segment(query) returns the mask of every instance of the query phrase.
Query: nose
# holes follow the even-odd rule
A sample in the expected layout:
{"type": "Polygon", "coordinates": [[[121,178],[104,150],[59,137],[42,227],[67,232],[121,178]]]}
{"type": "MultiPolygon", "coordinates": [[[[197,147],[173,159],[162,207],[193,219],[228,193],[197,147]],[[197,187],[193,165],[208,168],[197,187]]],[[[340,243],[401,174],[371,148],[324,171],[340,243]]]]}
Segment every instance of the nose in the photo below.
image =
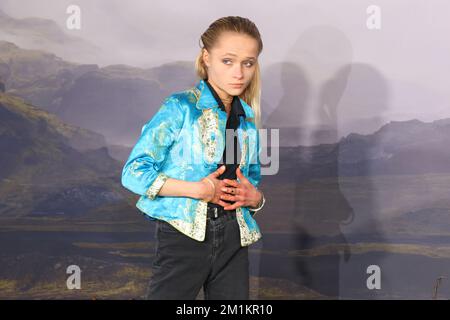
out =
{"type": "Polygon", "coordinates": [[[238,79],[242,79],[243,77],[242,67],[241,66],[237,66],[235,70],[234,71],[234,78],[238,79]]]}

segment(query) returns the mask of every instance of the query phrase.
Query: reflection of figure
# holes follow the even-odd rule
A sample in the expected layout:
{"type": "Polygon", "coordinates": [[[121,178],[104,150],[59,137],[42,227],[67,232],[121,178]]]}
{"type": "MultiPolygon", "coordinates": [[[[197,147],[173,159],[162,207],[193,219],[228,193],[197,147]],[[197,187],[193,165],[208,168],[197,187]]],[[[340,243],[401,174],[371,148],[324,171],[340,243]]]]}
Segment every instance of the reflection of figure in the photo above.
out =
{"type": "MultiPolygon", "coordinates": [[[[365,287],[365,270],[369,264],[379,264],[379,256],[376,258],[369,256],[370,261],[363,261],[361,257],[350,264],[350,246],[347,241],[348,236],[344,235],[343,227],[349,230],[357,219],[364,222],[355,233],[368,235],[381,241],[375,218],[369,215],[376,211],[377,206],[370,191],[363,193],[370,196],[363,200],[365,206],[361,209],[361,200],[359,192],[373,189],[367,183],[368,179],[362,179],[358,177],[351,177],[353,184],[358,183],[359,189],[346,182],[349,177],[343,177],[340,169],[342,165],[342,156],[352,152],[368,152],[364,150],[347,150],[338,133],[338,123],[348,116],[345,111],[358,105],[360,109],[365,109],[364,101],[357,101],[356,96],[347,96],[343,105],[344,90],[352,92],[352,88],[348,88],[350,74],[365,75],[357,80],[357,84],[363,87],[370,87],[373,92],[382,92],[385,84],[379,81],[378,73],[365,66],[356,64],[351,66],[347,65],[340,68],[321,88],[315,113],[323,124],[327,126],[332,139],[340,142],[329,145],[317,145],[308,149],[308,153],[304,158],[308,159],[308,165],[305,171],[297,180],[296,197],[296,206],[297,210],[296,221],[299,228],[299,247],[304,248],[312,248],[312,254],[307,258],[298,260],[298,269],[300,274],[304,273],[305,281],[309,288],[313,289],[332,297],[343,298],[350,296],[357,298],[368,297],[371,293],[365,287]],[[314,258],[313,253],[319,253],[320,246],[327,251],[320,253],[320,258],[314,258]],[[361,288],[356,297],[355,287],[361,288]],[[343,262],[340,256],[343,252],[344,256],[343,262]],[[365,288],[368,294],[363,294],[365,288]],[[357,203],[359,208],[355,209],[357,203]]],[[[353,114],[368,114],[363,110],[357,110],[349,116],[356,118],[353,114]]],[[[383,100],[385,94],[380,94],[376,98],[383,100]]],[[[377,112],[380,112],[385,103],[383,102],[377,112]]],[[[365,166],[369,164],[364,163],[358,165],[365,166]]]]}
{"type": "MultiPolygon", "coordinates": [[[[292,212],[285,213],[290,225],[295,227],[288,241],[295,249],[286,257],[282,257],[286,262],[282,264],[281,271],[271,268],[271,257],[262,255],[260,270],[262,276],[286,278],[300,285],[300,295],[304,294],[304,290],[311,289],[324,296],[339,297],[339,268],[341,261],[340,253],[343,252],[346,262],[350,257],[350,251],[345,237],[340,229],[341,223],[351,223],[353,216],[353,209],[340,190],[338,176],[338,145],[320,145],[325,141],[334,143],[338,140],[337,125],[337,107],[346,86],[348,73],[342,73],[333,80],[332,75],[342,66],[351,61],[352,51],[351,44],[343,33],[336,29],[325,26],[319,26],[308,29],[301,35],[287,56],[286,68],[280,68],[282,95],[277,106],[265,123],[267,128],[280,128],[280,145],[297,145],[297,147],[280,154],[291,158],[281,159],[280,168],[282,172],[284,163],[297,161],[288,168],[296,168],[295,172],[281,173],[282,177],[295,175],[292,212]],[[295,135],[296,144],[292,144],[293,139],[283,140],[283,130],[294,127],[298,130],[291,130],[295,135]],[[319,245],[325,245],[326,254],[317,251],[319,245]],[[303,251],[299,254],[298,250],[312,249],[314,251],[303,251]],[[334,44],[331,53],[330,49],[330,44],[334,44]],[[311,130],[316,126],[321,130],[311,130]]],[[[263,245],[269,249],[278,246],[266,237],[263,245]]]]}
{"type": "MultiPolygon", "coordinates": [[[[311,134],[310,138],[313,145],[317,145],[309,149],[310,154],[305,157],[308,161],[305,169],[306,173],[302,173],[301,179],[297,180],[295,195],[295,206],[296,210],[295,219],[298,229],[299,249],[311,249],[319,250],[318,247],[326,245],[330,247],[322,259],[313,263],[313,257],[298,260],[299,274],[307,287],[333,298],[339,298],[340,255],[342,250],[346,262],[350,257],[350,251],[347,241],[340,228],[342,222],[350,223],[353,216],[353,210],[346,199],[340,191],[338,166],[339,144],[332,145],[332,147],[326,147],[314,142],[315,135],[311,134]],[[307,274],[302,275],[306,270],[307,274]]],[[[346,78],[329,80],[321,89],[318,99],[318,107],[315,111],[319,116],[321,123],[325,123],[329,129],[328,136],[333,141],[338,140],[337,131],[337,106],[346,82],[346,78]]]]}
{"type": "MultiPolygon", "coordinates": [[[[352,47],[343,33],[336,29],[325,26],[318,26],[307,30],[296,42],[287,58],[292,66],[280,78],[287,80],[282,83],[283,92],[282,103],[268,118],[268,127],[277,127],[273,123],[285,127],[279,119],[284,119],[284,123],[292,123],[300,136],[295,140],[305,146],[297,147],[295,159],[300,162],[290,167],[297,167],[294,187],[293,212],[288,214],[295,228],[293,236],[295,248],[293,255],[288,258],[290,266],[285,269],[290,272],[289,279],[324,296],[339,297],[339,277],[340,253],[342,249],[346,260],[350,259],[350,252],[345,237],[340,229],[341,222],[350,223],[352,219],[353,209],[340,191],[338,177],[338,145],[320,145],[324,140],[334,142],[338,140],[337,127],[337,107],[346,85],[346,76],[330,80],[330,76],[341,66],[351,61],[352,47]],[[318,245],[330,245],[326,254],[315,255],[314,251],[309,254],[295,255],[296,250],[318,249],[318,245]],[[327,51],[331,42],[333,46],[333,52],[327,51]],[[320,130],[311,130],[315,125],[320,125],[320,130]],[[287,105],[293,110],[284,111],[287,105]],[[339,242],[339,247],[333,246],[339,242]]],[[[263,261],[260,269],[264,269],[263,261]]],[[[282,127],[279,135],[283,134],[282,127]]]]}
{"type": "Polygon", "coordinates": [[[317,250],[321,246],[330,246],[322,259],[312,256],[297,260],[299,271],[299,275],[304,283],[309,288],[331,297],[339,298],[339,276],[340,254],[343,253],[346,262],[350,257],[350,250],[345,237],[340,228],[341,222],[351,223],[353,210],[341,192],[339,186],[337,166],[336,148],[326,155],[329,161],[323,163],[323,155],[320,151],[320,147],[315,147],[308,167],[311,173],[317,173],[319,176],[311,176],[308,180],[298,181],[295,193],[295,207],[297,211],[295,219],[298,230],[298,249],[310,249],[317,250]]]}

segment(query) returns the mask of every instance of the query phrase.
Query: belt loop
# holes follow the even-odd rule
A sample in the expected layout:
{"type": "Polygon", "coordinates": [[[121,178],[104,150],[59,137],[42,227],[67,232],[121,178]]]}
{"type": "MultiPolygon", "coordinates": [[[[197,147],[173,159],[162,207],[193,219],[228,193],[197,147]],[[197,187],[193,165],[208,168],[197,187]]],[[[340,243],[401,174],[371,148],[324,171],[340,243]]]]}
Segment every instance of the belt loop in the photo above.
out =
{"type": "Polygon", "coordinates": [[[217,218],[218,216],[218,211],[217,207],[214,207],[214,218],[217,218]]]}

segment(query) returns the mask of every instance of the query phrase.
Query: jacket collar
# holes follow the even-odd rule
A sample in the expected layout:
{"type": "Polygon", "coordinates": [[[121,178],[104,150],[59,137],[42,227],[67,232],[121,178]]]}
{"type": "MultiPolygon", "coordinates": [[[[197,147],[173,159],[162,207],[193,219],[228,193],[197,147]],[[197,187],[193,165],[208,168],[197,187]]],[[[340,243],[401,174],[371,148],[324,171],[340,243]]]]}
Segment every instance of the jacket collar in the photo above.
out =
{"type": "MultiPolygon", "coordinates": [[[[201,79],[195,86],[199,91],[199,97],[195,106],[199,109],[205,109],[215,107],[219,107],[219,104],[216,99],[214,93],[211,92],[208,85],[205,80],[201,79]]],[[[240,104],[243,109],[245,113],[245,117],[252,118],[254,117],[254,113],[251,107],[242,99],[238,97],[240,104]]],[[[237,104],[238,110],[239,108],[239,104],[237,104]]],[[[234,98],[233,102],[237,101],[234,98]]]]}

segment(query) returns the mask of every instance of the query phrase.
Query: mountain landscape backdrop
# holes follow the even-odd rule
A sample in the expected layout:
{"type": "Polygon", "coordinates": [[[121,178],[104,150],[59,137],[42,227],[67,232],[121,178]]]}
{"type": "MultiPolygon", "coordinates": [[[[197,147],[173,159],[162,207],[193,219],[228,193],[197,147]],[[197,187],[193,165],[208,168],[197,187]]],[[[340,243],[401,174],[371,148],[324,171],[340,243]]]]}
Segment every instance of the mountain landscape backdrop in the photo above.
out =
{"type": "MultiPolygon", "coordinates": [[[[145,123],[151,118],[167,95],[193,86],[196,82],[193,62],[182,60],[146,68],[120,64],[101,66],[91,62],[101,50],[82,39],[67,35],[52,20],[37,18],[16,19],[0,10],[0,299],[141,299],[145,291],[155,250],[154,225],[135,206],[138,197],[122,187],[120,181],[122,168],[145,123]],[[77,264],[83,271],[82,290],[68,290],[66,267],[77,264]],[[83,54],[75,63],[66,50],[74,46],[83,54]]],[[[263,176],[261,186],[267,200],[264,209],[255,215],[264,237],[250,248],[252,299],[375,299],[433,298],[449,299],[450,283],[445,280],[439,285],[437,298],[433,290],[439,277],[448,277],[450,262],[450,117],[425,121],[417,119],[384,121],[381,110],[374,111],[358,125],[354,118],[352,126],[362,129],[342,136],[339,132],[342,88],[336,91],[333,85],[352,71],[376,84],[377,103],[387,107],[388,89],[368,66],[354,63],[351,69],[345,68],[324,86],[318,108],[325,125],[305,125],[302,99],[307,96],[307,91],[296,93],[294,87],[281,98],[280,104],[273,106],[269,95],[262,101],[264,128],[280,129],[279,168],[277,174],[263,176]],[[380,266],[383,276],[382,289],[370,290],[366,287],[367,269],[371,264],[380,266]]],[[[306,89],[309,83],[287,63],[266,68],[266,76],[284,70],[285,81],[306,89]]],[[[262,149],[270,155],[272,145],[262,149]]]]}

